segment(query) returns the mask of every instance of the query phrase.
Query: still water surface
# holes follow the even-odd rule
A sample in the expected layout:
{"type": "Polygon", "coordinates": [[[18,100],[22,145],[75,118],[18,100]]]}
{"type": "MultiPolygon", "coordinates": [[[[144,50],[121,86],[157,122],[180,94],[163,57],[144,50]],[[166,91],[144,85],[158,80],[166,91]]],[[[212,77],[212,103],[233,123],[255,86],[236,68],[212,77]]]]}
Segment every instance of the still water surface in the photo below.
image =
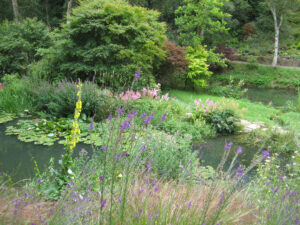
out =
{"type": "MultiPolygon", "coordinates": [[[[5,135],[5,128],[17,122],[16,121],[4,124],[0,124],[0,171],[10,174],[14,181],[18,181],[22,179],[26,179],[34,176],[34,165],[32,159],[36,160],[41,171],[44,171],[47,167],[50,158],[53,157],[58,160],[64,152],[64,146],[59,144],[51,146],[36,145],[32,143],[27,143],[19,141],[16,136],[9,136],[5,135]]],[[[234,136],[221,136],[209,140],[205,143],[195,148],[195,150],[201,148],[201,158],[203,162],[203,165],[209,165],[216,168],[220,161],[224,152],[224,143],[237,142],[234,136]]],[[[250,162],[256,150],[246,146],[241,145],[243,148],[243,153],[239,156],[238,161],[239,164],[249,165],[250,162]]],[[[90,146],[85,144],[78,144],[74,152],[74,157],[78,156],[79,151],[84,148],[89,152],[91,152],[90,146]]],[[[236,143],[232,145],[233,150],[230,156],[232,158],[236,150],[240,145],[236,143]]]]}

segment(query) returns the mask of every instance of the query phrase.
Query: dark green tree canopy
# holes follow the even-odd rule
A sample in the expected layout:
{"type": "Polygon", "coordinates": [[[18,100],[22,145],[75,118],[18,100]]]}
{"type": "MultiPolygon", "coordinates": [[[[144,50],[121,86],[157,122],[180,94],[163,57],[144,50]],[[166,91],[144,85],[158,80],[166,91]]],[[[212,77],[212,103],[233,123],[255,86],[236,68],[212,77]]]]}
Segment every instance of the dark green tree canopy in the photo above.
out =
{"type": "Polygon", "coordinates": [[[140,79],[144,84],[153,81],[152,73],[154,68],[158,66],[165,56],[162,46],[165,39],[165,23],[158,22],[159,12],[148,10],[144,8],[133,6],[126,2],[121,0],[88,0],[82,2],[78,7],[73,9],[72,15],[67,24],[63,24],[61,31],[57,32],[56,37],[56,44],[51,48],[44,51],[44,58],[35,68],[37,74],[42,75],[59,74],[64,77],[70,76],[83,79],[95,77],[102,83],[114,81],[108,85],[119,87],[130,82],[133,77],[134,72],[141,68],[142,78],[140,79]]]}

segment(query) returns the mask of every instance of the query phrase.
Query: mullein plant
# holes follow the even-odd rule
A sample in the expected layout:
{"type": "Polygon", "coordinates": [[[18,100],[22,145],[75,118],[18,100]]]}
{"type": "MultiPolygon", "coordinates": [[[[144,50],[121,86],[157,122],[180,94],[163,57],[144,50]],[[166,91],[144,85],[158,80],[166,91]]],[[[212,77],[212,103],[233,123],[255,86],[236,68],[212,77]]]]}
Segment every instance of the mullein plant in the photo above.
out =
{"type": "Polygon", "coordinates": [[[61,172],[59,176],[60,181],[59,185],[63,187],[65,185],[71,180],[74,179],[74,174],[72,171],[73,163],[72,154],[73,156],[73,151],[79,141],[80,131],[78,122],[82,109],[81,93],[82,83],[79,81],[77,85],[77,99],[75,111],[74,116],[74,120],[72,126],[71,134],[67,137],[67,143],[65,149],[65,153],[62,157],[62,159],[60,162],[61,168],[62,166],[61,172]]]}
{"type": "Polygon", "coordinates": [[[82,109],[81,93],[82,83],[79,81],[77,85],[77,95],[76,93],[77,99],[76,106],[74,116],[74,120],[72,124],[72,129],[69,136],[66,137],[65,153],[63,154],[61,159],[58,162],[60,166],[60,170],[55,168],[54,158],[52,156],[50,159],[48,168],[45,173],[40,173],[38,169],[36,162],[35,165],[35,169],[38,189],[46,198],[58,200],[61,195],[65,189],[66,185],[71,181],[75,179],[75,175],[73,172],[74,162],[72,157],[74,149],[79,141],[80,133],[79,123],[78,122],[82,109]]]}

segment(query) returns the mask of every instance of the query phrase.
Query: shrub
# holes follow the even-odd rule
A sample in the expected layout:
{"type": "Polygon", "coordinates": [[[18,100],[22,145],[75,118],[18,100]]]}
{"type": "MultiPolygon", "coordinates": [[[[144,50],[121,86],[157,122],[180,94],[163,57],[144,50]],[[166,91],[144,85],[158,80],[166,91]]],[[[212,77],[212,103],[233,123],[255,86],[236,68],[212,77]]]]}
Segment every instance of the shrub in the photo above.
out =
{"type": "Polygon", "coordinates": [[[236,58],[234,54],[237,52],[235,49],[227,47],[223,44],[218,44],[216,49],[215,52],[215,53],[222,54],[224,55],[222,56],[229,60],[235,60],[236,58]]]}
{"type": "MultiPolygon", "coordinates": [[[[58,83],[58,85],[45,91],[40,88],[36,90],[36,101],[40,103],[39,107],[44,110],[49,114],[56,117],[67,117],[73,115],[76,102],[76,83],[74,82],[63,81],[58,83]],[[47,92],[51,90],[53,92],[47,92]],[[47,97],[50,96],[50,98],[47,97]]],[[[85,117],[95,117],[95,121],[100,121],[108,116],[110,112],[116,108],[115,101],[114,99],[107,90],[101,90],[96,84],[89,81],[83,82],[81,100],[83,109],[81,114],[85,117]]]]}
{"type": "Polygon", "coordinates": [[[227,85],[223,86],[219,85],[214,85],[209,87],[209,92],[214,95],[220,96],[228,98],[232,98],[239,99],[243,97],[247,91],[248,90],[243,88],[245,83],[243,80],[239,80],[237,84],[231,76],[230,78],[227,85]]]}
{"type": "Polygon", "coordinates": [[[27,18],[19,22],[14,22],[4,21],[0,26],[0,78],[5,74],[11,74],[15,73],[24,74],[27,72],[28,65],[40,59],[40,55],[38,53],[39,48],[46,48],[50,46],[51,40],[49,35],[49,31],[48,27],[41,22],[37,21],[37,19],[31,19],[27,18]]]}
{"type": "Polygon", "coordinates": [[[187,50],[187,54],[186,58],[189,63],[188,67],[189,69],[187,76],[187,80],[191,81],[195,87],[202,87],[206,85],[206,83],[207,79],[213,74],[208,70],[208,66],[207,62],[209,55],[207,51],[206,52],[205,47],[199,45],[199,46],[195,48],[189,47],[187,50]]]}
{"type": "Polygon", "coordinates": [[[79,6],[73,10],[68,23],[62,25],[62,30],[55,34],[56,41],[54,46],[44,51],[44,58],[34,68],[35,75],[44,76],[53,79],[53,75],[66,77],[70,76],[84,80],[88,78],[91,79],[95,76],[97,81],[115,88],[119,88],[130,84],[134,77],[133,74],[140,68],[142,75],[135,87],[138,88],[154,83],[154,78],[152,74],[154,68],[158,67],[160,63],[165,57],[165,51],[161,48],[165,39],[165,24],[158,21],[159,13],[155,11],[147,10],[143,8],[129,5],[126,1],[120,0],[92,0],[82,2],[79,6]]]}
{"type": "Polygon", "coordinates": [[[188,69],[188,64],[189,64],[186,58],[186,47],[183,47],[177,46],[175,42],[169,41],[165,41],[163,49],[167,52],[167,54],[166,58],[161,65],[159,69],[159,76],[158,78],[162,85],[171,86],[178,84],[177,82],[184,82],[188,69]]]}
{"type": "Polygon", "coordinates": [[[242,30],[244,38],[246,38],[250,36],[254,36],[253,35],[257,34],[257,30],[254,24],[252,23],[247,23],[243,26],[242,30]]]}
{"type": "Polygon", "coordinates": [[[0,111],[2,111],[10,113],[20,113],[24,111],[24,110],[35,111],[36,108],[34,103],[33,102],[34,97],[32,91],[32,84],[29,79],[25,78],[21,79],[19,79],[18,75],[6,75],[2,80],[4,81],[3,86],[0,92],[0,111]]]}
{"type": "Polygon", "coordinates": [[[240,122],[240,114],[243,112],[239,108],[239,104],[233,101],[223,100],[219,102],[214,102],[208,99],[206,101],[202,101],[202,99],[198,99],[200,100],[195,100],[195,108],[193,112],[188,116],[192,116],[191,119],[195,122],[203,120],[207,123],[211,125],[215,128],[217,132],[222,133],[227,133],[232,134],[240,129],[239,120],[240,122]]]}

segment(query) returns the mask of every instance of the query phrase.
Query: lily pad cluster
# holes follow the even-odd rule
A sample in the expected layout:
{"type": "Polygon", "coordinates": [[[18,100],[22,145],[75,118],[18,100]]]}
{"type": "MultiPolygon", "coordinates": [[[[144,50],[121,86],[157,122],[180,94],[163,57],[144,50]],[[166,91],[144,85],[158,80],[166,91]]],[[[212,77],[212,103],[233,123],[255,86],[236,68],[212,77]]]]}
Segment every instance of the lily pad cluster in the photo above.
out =
{"type": "MultiPolygon", "coordinates": [[[[66,144],[66,136],[70,135],[70,131],[72,126],[73,119],[62,118],[57,121],[48,120],[44,119],[40,120],[19,120],[15,126],[8,126],[6,129],[6,135],[17,135],[19,140],[25,142],[34,142],[34,144],[39,144],[49,146],[54,145],[55,141],[61,144],[66,144]]],[[[101,146],[102,144],[101,136],[98,129],[91,131],[88,130],[88,124],[83,122],[79,122],[79,126],[81,131],[80,136],[80,142],[87,144],[91,144],[92,139],[95,146],[101,146]]],[[[95,123],[95,126],[99,126],[99,124],[95,123]]]]}
{"type": "Polygon", "coordinates": [[[5,123],[11,121],[16,118],[16,115],[14,114],[2,112],[0,112],[0,124],[5,123]]]}

